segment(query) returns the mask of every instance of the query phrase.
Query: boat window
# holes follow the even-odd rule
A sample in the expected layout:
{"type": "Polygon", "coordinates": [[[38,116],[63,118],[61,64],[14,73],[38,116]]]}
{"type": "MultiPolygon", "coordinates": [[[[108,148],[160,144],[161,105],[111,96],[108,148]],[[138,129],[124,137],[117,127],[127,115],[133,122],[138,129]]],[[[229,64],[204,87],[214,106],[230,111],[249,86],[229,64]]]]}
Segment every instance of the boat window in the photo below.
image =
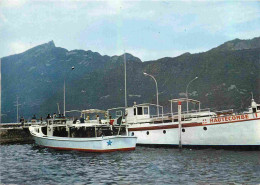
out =
{"type": "Polygon", "coordinates": [[[144,115],[147,115],[148,113],[148,107],[144,107],[143,112],[144,110],[144,115]]]}
{"type": "Polygon", "coordinates": [[[136,115],[136,108],[134,108],[134,115],[136,115]]]}
{"type": "Polygon", "coordinates": [[[257,106],[257,110],[260,110],[260,106],[257,106]]]}
{"type": "Polygon", "coordinates": [[[137,107],[137,113],[138,115],[142,115],[143,113],[142,107],[137,107]]]}
{"type": "Polygon", "coordinates": [[[122,111],[116,111],[116,116],[118,117],[122,116],[122,111]]]}

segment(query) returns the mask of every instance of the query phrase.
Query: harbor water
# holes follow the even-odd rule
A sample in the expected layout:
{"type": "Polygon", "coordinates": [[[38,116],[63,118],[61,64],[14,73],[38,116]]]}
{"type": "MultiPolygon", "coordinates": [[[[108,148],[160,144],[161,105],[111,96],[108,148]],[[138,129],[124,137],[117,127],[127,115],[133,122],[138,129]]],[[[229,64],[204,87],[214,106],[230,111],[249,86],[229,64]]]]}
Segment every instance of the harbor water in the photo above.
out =
{"type": "Polygon", "coordinates": [[[172,148],[161,148],[137,147],[135,151],[106,153],[101,154],[97,153],[89,153],[73,151],[59,151],[51,149],[41,148],[32,144],[17,144],[13,145],[1,145],[1,163],[0,167],[1,177],[1,184],[198,184],[219,183],[260,184],[260,151],[236,151],[208,149],[199,150],[183,149],[182,151],[172,148]]]}

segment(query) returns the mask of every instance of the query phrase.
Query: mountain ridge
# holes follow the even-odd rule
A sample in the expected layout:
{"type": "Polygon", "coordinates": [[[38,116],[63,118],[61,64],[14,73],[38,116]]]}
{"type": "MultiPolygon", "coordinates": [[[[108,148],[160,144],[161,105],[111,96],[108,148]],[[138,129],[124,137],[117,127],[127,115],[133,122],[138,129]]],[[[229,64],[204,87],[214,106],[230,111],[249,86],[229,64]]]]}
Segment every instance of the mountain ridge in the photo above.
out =
{"type": "MultiPolygon", "coordinates": [[[[66,94],[67,110],[76,109],[97,108],[104,109],[114,107],[122,107],[124,104],[124,54],[111,56],[101,55],[97,52],[81,50],[73,50],[69,51],[63,48],[56,47],[53,41],[32,48],[23,53],[2,58],[2,114],[7,114],[3,118],[4,122],[16,121],[14,104],[9,102],[15,102],[17,95],[21,104],[20,111],[22,116],[29,117],[34,114],[44,117],[48,113],[57,112],[57,102],[62,108],[63,96],[63,83],[66,78],[66,94]],[[75,70],[71,71],[71,66],[75,66],[75,70]]],[[[196,76],[200,77],[189,86],[189,97],[201,100],[204,106],[208,106],[217,109],[233,108],[239,111],[244,109],[250,104],[250,92],[253,92],[256,100],[260,101],[260,94],[259,90],[260,86],[260,48],[254,48],[238,50],[222,49],[222,45],[219,49],[213,49],[206,52],[193,54],[185,53],[177,57],[166,57],[151,61],[143,62],[138,58],[126,52],[128,105],[132,105],[134,101],[138,103],[149,102],[156,103],[155,89],[154,82],[151,78],[143,75],[143,71],[156,77],[158,84],[160,105],[168,105],[168,99],[184,96],[187,83],[196,76]]],[[[247,40],[246,43],[260,41],[260,36],[255,39],[247,40]]],[[[257,47],[257,44],[247,44],[247,46],[257,47]]],[[[241,42],[232,40],[232,42],[241,42]]]]}
{"type": "Polygon", "coordinates": [[[237,39],[239,38],[233,39],[235,40],[228,41],[215,48],[211,49],[213,50],[217,49],[218,50],[238,50],[251,49],[260,48],[260,37],[255,37],[255,38],[247,40],[237,39]]]}

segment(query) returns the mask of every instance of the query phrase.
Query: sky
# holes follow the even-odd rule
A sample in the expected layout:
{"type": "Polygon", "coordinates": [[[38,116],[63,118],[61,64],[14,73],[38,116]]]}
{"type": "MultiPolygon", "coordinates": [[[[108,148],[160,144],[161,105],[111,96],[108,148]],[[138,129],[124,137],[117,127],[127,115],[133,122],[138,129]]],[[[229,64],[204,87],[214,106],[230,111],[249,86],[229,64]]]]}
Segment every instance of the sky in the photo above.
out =
{"type": "Polygon", "coordinates": [[[154,60],[165,57],[174,57],[187,52],[193,53],[204,52],[225,42],[236,38],[243,39],[250,39],[260,36],[260,1],[121,1],[123,0],[99,1],[67,0],[0,0],[0,57],[8,56],[14,54],[20,53],[30,48],[53,40],[56,46],[72,50],[77,49],[90,50],[98,52],[102,55],[120,55],[125,52],[130,53],[139,58],[143,61],[154,60]]]}

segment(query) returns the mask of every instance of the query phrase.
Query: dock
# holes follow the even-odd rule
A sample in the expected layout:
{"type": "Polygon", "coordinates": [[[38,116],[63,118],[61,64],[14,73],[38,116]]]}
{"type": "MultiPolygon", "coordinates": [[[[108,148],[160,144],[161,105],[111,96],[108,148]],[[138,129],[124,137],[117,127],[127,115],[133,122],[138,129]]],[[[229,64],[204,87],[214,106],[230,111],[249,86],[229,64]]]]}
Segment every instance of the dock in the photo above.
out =
{"type": "Polygon", "coordinates": [[[0,125],[0,144],[9,144],[28,143],[33,143],[33,139],[31,135],[30,136],[29,128],[30,124],[29,123],[25,123],[23,126],[21,123],[3,123],[1,124],[0,125]]]}

